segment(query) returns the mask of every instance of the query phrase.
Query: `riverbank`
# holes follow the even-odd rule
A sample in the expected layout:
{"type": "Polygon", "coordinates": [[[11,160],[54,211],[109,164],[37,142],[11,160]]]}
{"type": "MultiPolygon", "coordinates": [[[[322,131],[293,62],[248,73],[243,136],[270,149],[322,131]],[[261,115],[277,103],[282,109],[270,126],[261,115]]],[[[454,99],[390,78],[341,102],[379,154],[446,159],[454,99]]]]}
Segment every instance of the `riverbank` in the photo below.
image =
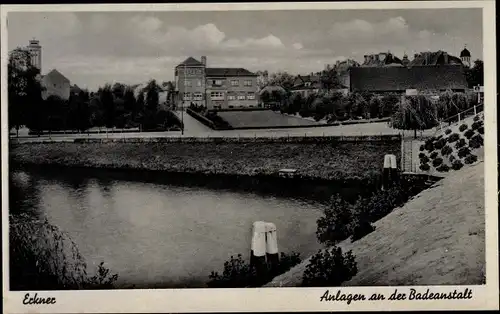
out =
{"type": "MultiPolygon", "coordinates": [[[[480,162],[474,165],[449,174],[433,187],[420,193],[406,204],[375,223],[376,230],[356,242],[344,241],[339,246],[344,250],[351,250],[356,257],[358,274],[342,286],[430,285],[471,285],[484,283],[485,277],[485,206],[484,183],[484,163],[480,162]]],[[[266,286],[273,287],[283,287],[300,286],[302,276],[309,259],[306,260],[286,273],[277,277],[266,286]]]]}
{"type": "Polygon", "coordinates": [[[315,142],[250,141],[246,142],[230,141],[190,142],[118,142],[111,141],[101,142],[67,142],[11,144],[9,154],[10,162],[14,164],[46,166],[79,167],[105,169],[123,169],[161,171],[172,173],[185,173],[211,175],[268,176],[275,176],[281,168],[296,169],[300,177],[309,179],[345,181],[353,180],[360,181],[370,181],[380,176],[384,154],[395,154],[399,161],[400,155],[400,139],[380,141],[355,141],[337,142],[324,140],[315,142]]]}

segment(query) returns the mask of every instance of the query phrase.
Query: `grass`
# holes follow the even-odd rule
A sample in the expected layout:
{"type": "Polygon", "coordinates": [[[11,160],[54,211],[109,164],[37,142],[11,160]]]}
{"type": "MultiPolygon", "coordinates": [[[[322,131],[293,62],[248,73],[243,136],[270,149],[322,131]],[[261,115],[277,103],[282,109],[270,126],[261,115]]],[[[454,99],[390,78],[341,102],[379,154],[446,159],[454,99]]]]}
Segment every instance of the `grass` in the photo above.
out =
{"type": "Polygon", "coordinates": [[[302,126],[316,125],[320,123],[306,119],[284,115],[268,110],[264,111],[252,111],[218,112],[217,114],[235,128],[254,127],[273,127],[280,126],[284,127],[289,126],[297,126],[304,125],[302,126]]]}
{"type": "Polygon", "coordinates": [[[273,174],[284,168],[296,168],[299,174],[306,177],[337,180],[350,179],[368,179],[379,176],[385,154],[395,154],[398,159],[400,155],[400,141],[380,142],[334,143],[328,142],[312,144],[292,143],[216,143],[212,142],[184,143],[72,143],[62,142],[46,144],[27,144],[13,145],[9,152],[11,161],[22,164],[43,165],[55,165],[75,167],[140,169],[212,174],[264,175],[273,174]]]}
{"type": "MultiPolygon", "coordinates": [[[[485,273],[485,216],[484,193],[484,163],[480,163],[451,173],[434,187],[422,192],[406,204],[375,223],[376,230],[353,244],[346,240],[339,245],[343,251],[351,250],[355,256],[359,270],[356,276],[342,285],[347,286],[430,285],[471,285],[484,283],[485,273]]],[[[286,273],[277,277],[267,286],[299,286],[309,258],[286,273]]]]}

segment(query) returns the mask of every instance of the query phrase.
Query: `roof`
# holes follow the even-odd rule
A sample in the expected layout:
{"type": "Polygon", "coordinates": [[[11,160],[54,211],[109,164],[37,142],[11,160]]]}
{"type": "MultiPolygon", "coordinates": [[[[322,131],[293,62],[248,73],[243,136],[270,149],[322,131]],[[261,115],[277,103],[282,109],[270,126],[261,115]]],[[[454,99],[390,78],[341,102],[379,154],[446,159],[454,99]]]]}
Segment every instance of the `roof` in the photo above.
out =
{"type": "Polygon", "coordinates": [[[365,56],[365,60],[362,66],[385,66],[394,64],[398,64],[401,65],[402,61],[391,53],[387,53],[383,52],[385,53],[379,53],[365,56]]]}
{"type": "Polygon", "coordinates": [[[352,91],[404,91],[407,89],[428,90],[432,90],[436,89],[441,90],[459,90],[466,89],[468,85],[465,76],[464,71],[462,66],[452,65],[444,66],[428,66],[404,67],[355,67],[350,69],[350,82],[352,91]]]}
{"type": "Polygon", "coordinates": [[[278,85],[266,85],[266,86],[262,88],[259,90],[259,94],[261,94],[265,91],[272,93],[274,91],[286,92],[286,91],[282,86],[278,85]]]}
{"type": "Polygon", "coordinates": [[[454,56],[448,54],[448,62],[445,64],[445,54],[447,54],[443,51],[439,51],[435,52],[422,52],[415,55],[413,60],[408,64],[411,66],[437,65],[454,64],[461,65],[462,63],[460,59],[454,56]]]}
{"type": "Polygon", "coordinates": [[[54,69],[47,73],[47,74],[42,76],[42,78],[49,77],[50,79],[54,79],[60,81],[67,81],[69,84],[70,80],[69,79],[65,77],[65,76],[55,69],[54,69]]]}
{"type": "Polygon", "coordinates": [[[81,89],[75,84],[71,86],[70,87],[70,92],[73,93],[79,93],[83,90],[81,89]]]}
{"type": "Polygon", "coordinates": [[[292,88],[293,90],[312,89],[317,89],[321,87],[320,75],[298,75],[295,80],[292,88]],[[310,83],[309,85],[307,84],[310,83]]]}
{"type": "Polygon", "coordinates": [[[203,63],[197,60],[192,57],[188,57],[188,58],[178,65],[175,67],[188,66],[204,66],[203,63]]]}
{"type": "Polygon", "coordinates": [[[460,56],[461,57],[471,57],[470,51],[467,49],[465,48],[461,51],[460,56]]]}
{"type": "Polygon", "coordinates": [[[246,69],[242,68],[206,68],[205,71],[207,77],[225,77],[246,76],[257,76],[257,74],[251,72],[246,69]]]}

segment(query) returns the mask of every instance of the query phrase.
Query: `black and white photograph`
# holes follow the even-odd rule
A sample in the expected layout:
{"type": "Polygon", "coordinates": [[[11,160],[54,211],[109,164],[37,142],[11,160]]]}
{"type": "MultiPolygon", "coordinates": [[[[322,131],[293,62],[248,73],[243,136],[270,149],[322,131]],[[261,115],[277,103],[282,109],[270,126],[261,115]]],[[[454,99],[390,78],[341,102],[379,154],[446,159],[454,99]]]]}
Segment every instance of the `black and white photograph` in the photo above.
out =
{"type": "MultiPolygon", "coordinates": [[[[286,297],[303,298],[326,309],[339,305],[391,308],[388,300],[417,300],[416,306],[431,308],[434,302],[446,302],[446,308],[473,306],[498,308],[498,299],[486,302],[485,288],[498,298],[498,260],[497,241],[496,83],[495,36],[490,37],[485,13],[495,26],[493,1],[483,1],[433,7],[428,2],[414,5],[371,3],[338,5],[288,4],[226,4],[227,10],[212,4],[109,6],[2,6],[2,184],[4,292],[17,293],[10,298],[12,313],[36,311],[56,313],[56,305],[69,311],[72,298],[86,297],[73,310],[95,309],[108,293],[159,293],[140,309],[152,312],[153,304],[177,290],[186,294],[175,302],[191,303],[203,293],[242,295],[259,291],[253,300],[291,288],[309,288],[286,297]]],[[[112,308],[122,312],[133,311],[131,297],[124,297],[122,309],[117,298],[112,308]]]]}

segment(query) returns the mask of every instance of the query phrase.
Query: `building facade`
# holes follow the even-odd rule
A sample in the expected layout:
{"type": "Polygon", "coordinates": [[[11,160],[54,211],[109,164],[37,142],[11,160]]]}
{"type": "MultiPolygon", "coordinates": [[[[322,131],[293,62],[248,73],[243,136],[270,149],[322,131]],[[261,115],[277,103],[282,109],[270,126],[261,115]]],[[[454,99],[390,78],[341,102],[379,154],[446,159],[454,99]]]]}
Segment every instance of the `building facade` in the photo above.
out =
{"type": "Polygon", "coordinates": [[[299,94],[303,97],[306,98],[310,95],[318,93],[322,86],[321,82],[320,75],[315,75],[313,72],[309,75],[298,75],[294,81],[293,86],[291,90],[293,94],[299,94]]]}
{"type": "Polygon", "coordinates": [[[207,59],[204,55],[200,61],[190,57],[180,64],[175,69],[175,88],[177,95],[176,102],[178,107],[193,105],[202,106],[208,109],[233,109],[257,107],[258,101],[258,94],[257,75],[243,68],[211,68],[207,67],[207,59]]]}

